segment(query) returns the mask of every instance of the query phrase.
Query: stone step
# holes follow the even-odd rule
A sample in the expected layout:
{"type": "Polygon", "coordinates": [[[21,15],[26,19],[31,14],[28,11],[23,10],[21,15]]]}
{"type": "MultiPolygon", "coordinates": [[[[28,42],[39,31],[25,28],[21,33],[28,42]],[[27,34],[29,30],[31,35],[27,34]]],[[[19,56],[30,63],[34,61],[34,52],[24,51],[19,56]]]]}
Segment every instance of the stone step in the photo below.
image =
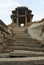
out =
{"type": "Polygon", "coordinates": [[[10,57],[10,53],[0,53],[0,58],[9,58],[10,57]]]}
{"type": "Polygon", "coordinates": [[[14,41],[10,40],[10,41],[7,42],[10,43],[31,43],[28,41],[23,40],[25,41],[23,41],[19,40],[21,41],[16,41],[18,40],[14,41]]]}
{"type": "Polygon", "coordinates": [[[26,34],[17,34],[15,35],[22,36],[29,36],[26,34]]]}
{"type": "Polygon", "coordinates": [[[3,52],[5,53],[0,53],[0,58],[4,58],[17,57],[43,57],[44,56],[44,52],[42,52],[30,51],[19,50],[15,50],[13,51],[9,52],[11,53],[3,52]]]}
{"type": "Polygon", "coordinates": [[[17,40],[13,42],[20,43],[30,43],[30,42],[25,40],[23,41],[19,40],[21,41],[17,40]]]}
{"type": "Polygon", "coordinates": [[[14,31],[25,31],[25,29],[23,28],[15,28],[14,31]]]}
{"type": "Polygon", "coordinates": [[[19,30],[21,31],[13,31],[18,34],[20,33],[25,34],[23,33],[28,34],[25,30],[23,30],[25,31],[19,30]]]}
{"type": "Polygon", "coordinates": [[[29,36],[17,35],[17,38],[31,38],[29,36]]]}
{"type": "Polygon", "coordinates": [[[16,38],[25,38],[23,39],[27,38],[31,38],[28,36],[16,36],[16,38]]]}
{"type": "MultiPolygon", "coordinates": [[[[28,37],[24,38],[20,38],[16,37],[16,39],[25,39],[30,40],[28,39],[33,40],[31,37],[26,38],[28,37]]],[[[36,39],[35,38],[35,40],[36,40],[36,39]]]]}
{"type": "MultiPolygon", "coordinates": [[[[30,41],[32,42],[28,41],[14,41],[13,44],[26,44],[37,45],[42,45],[42,43],[36,42],[34,42],[30,41]]],[[[11,41],[10,44],[12,44],[11,41]]]]}
{"type": "Polygon", "coordinates": [[[44,57],[24,57],[26,58],[22,57],[18,57],[20,58],[0,58],[0,65],[44,65],[44,57]]]}
{"type": "Polygon", "coordinates": [[[22,35],[20,34],[25,35],[30,35],[26,32],[17,32],[14,34],[19,34],[22,35]]]}
{"type": "Polygon", "coordinates": [[[14,50],[14,51],[10,53],[11,58],[12,56],[15,57],[39,57],[37,56],[41,57],[39,56],[44,56],[44,52],[42,52],[30,51],[18,50],[14,50]]]}
{"type": "MultiPolygon", "coordinates": [[[[24,36],[20,38],[20,36],[16,36],[16,38],[14,38],[14,40],[34,40],[34,39],[32,39],[31,37],[25,37],[24,36]]],[[[8,40],[13,40],[12,38],[8,40]]],[[[35,41],[37,41],[35,40],[35,41]]]]}
{"type": "Polygon", "coordinates": [[[17,35],[30,35],[28,33],[18,32],[14,33],[17,35]]]}
{"type": "Polygon", "coordinates": [[[28,32],[22,32],[18,31],[20,32],[16,31],[15,34],[19,34],[22,35],[20,34],[25,35],[29,35],[28,32]]]}
{"type": "Polygon", "coordinates": [[[24,28],[16,28],[12,30],[16,31],[19,32],[20,30],[20,32],[24,31],[22,32],[26,31],[26,28],[22,27],[24,28]]]}
{"type": "Polygon", "coordinates": [[[36,44],[28,43],[10,43],[6,45],[9,46],[23,46],[34,47],[41,47],[43,45],[39,44],[34,43],[36,44]]]}
{"type": "Polygon", "coordinates": [[[33,47],[21,46],[6,46],[6,49],[10,49],[17,50],[23,50],[34,51],[44,51],[44,47],[40,48],[42,47],[33,47]]]}
{"type": "Polygon", "coordinates": [[[43,44],[41,42],[37,41],[33,41],[29,40],[31,41],[27,40],[29,41],[25,40],[20,41],[22,40],[17,40],[13,41],[11,40],[7,43],[18,43],[25,44],[23,43],[32,44],[39,44],[37,45],[43,44]]]}
{"type": "Polygon", "coordinates": [[[18,36],[15,38],[31,38],[28,36],[26,37],[22,36],[18,36]]]}

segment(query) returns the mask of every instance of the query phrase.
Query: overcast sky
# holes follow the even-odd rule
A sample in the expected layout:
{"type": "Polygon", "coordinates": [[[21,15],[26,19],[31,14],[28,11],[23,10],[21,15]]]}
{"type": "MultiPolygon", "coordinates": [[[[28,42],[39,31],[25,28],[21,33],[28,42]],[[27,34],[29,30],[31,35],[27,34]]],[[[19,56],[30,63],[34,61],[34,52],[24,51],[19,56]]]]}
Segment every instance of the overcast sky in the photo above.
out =
{"type": "Polygon", "coordinates": [[[13,9],[14,11],[16,7],[21,6],[25,6],[32,10],[33,15],[34,13],[33,21],[42,19],[43,17],[44,19],[44,0],[0,0],[0,18],[4,23],[8,25],[9,24],[11,23],[11,17],[10,19],[11,12],[13,9]]]}

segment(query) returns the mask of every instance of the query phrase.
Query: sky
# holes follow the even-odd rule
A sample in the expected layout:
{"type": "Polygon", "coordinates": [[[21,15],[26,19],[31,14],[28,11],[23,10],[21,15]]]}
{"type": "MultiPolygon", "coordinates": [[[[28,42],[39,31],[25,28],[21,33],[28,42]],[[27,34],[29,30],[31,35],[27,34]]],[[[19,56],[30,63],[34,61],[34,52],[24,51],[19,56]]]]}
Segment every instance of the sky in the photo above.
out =
{"type": "Polygon", "coordinates": [[[11,23],[12,21],[10,17],[12,13],[12,10],[15,10],[16,7],[25,6],[32,10],[32,14],[34,14],[33,21],[42,20],[40,19],[44,18],[44,0],[0,0],[0,19],[7,25],[11,23]]]}

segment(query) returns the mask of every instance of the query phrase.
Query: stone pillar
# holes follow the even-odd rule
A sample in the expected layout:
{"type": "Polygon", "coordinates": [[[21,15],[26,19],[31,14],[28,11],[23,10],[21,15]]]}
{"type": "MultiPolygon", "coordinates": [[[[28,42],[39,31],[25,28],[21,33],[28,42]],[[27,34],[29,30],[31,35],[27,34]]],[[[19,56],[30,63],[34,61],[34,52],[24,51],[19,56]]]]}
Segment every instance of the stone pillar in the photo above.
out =
{"type": "Polygon", "coordinates": [[[12,22],[14,23],[13,16],[12,18],[12,22]]]}
{"type": "Polygon", "coordinates": [[[25,10],[25,24],[27,24],[27,10],[25,10]]]}
{"type": "Polygon", "coordinates": [[[18,9],[17,11],[17,25],[18,23],[18,9]]]}
{"type": "Polygon", "coordinates": [[[32,18],[30,15],[30,23],[32,19],[32,18]]]}

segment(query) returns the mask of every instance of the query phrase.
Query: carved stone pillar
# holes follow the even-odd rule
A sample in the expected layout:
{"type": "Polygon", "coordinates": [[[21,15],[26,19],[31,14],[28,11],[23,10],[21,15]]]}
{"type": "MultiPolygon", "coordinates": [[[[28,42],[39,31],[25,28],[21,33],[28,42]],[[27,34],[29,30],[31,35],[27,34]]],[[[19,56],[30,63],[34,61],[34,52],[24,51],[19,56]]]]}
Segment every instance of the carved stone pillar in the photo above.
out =
{"type": "Polygon", "coordinates": [[[17,25],[18,23],[18,9],[17,11],[17,25]]]}
{"type": "Polygon", "coordinates": [[[25,10],[25,24],[27,24],[27,10],[25,10]]]}

